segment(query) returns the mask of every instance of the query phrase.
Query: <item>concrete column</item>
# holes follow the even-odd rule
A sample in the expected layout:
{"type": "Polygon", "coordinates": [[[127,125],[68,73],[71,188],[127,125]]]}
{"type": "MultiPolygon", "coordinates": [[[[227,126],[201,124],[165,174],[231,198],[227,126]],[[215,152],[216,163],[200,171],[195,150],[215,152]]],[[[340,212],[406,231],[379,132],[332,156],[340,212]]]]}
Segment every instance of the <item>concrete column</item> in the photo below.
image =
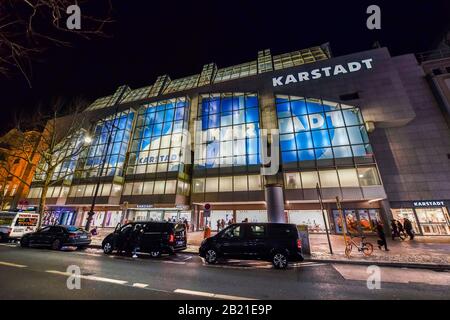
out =
{"type": "Polygon", "coordinates": [[[284,211],[284,203],[283,190],[281,185],[275,184],[270,184],[265,186],[265,198],[267,205],[268,222],[281,223],[286,223],[284,211]]]}

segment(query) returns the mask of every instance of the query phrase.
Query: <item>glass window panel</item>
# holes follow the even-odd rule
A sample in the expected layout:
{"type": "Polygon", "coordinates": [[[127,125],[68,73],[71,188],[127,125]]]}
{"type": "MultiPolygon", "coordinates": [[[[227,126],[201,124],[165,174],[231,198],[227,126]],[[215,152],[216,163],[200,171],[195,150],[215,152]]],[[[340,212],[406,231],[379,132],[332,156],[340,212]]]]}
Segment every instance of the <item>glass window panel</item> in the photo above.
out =
{"type": "Polygon", "coordinates": [[[216,177],[211,177],[213,178],[206,178],[206,187],[205,192],[218,192],[218,180],[220,180],[216,177]]]}
{"type": "Polygon", "coordinates": [[[280,135],[280,146],[281,150],[285,151],[296,150],[296,143],[294,138],[294,134],[282,134],[284,135],[280,135]]]}
{"type": "Polygon", "coordinates": [[[286,163],[289,162],[297,162],[297,152],[295,151],[285,151],[287,152],[282,152],[282,161],[286,163]]]}
{"type": "Polygon", "coordinates": [[[109,196],[110,194],[111,188],[111,184],[103,184],[102,187],[101,196],[109,196]]]}
{"type": "Polygon", "coordinates": [[[328,130],[319,130],[317,131],[312,131],[312,135],[314,146],[314,147],[318,148],[327,147],[331,146],[331,142],[329,137],[328,130]]]}
{"type": "Polygon", "coordinates": [[[339,187],[339,183],[337,174],[336,170],[320,170],[319,173],[321,183],[321,187],[325,188],[334,187],[339,187]]]}
{"type": "Polygon", "coordinates": [[[330,130],[330,134],[332,138],[332,142],[333,146],[349,145],[349,142],[346,130],[345,128],[337,128],[339,129],[330,130]]]}
{"type": "Polygon", "coordinates": [[[262,188],[261,180],[261,176],[259,175],[249,175],[248,178],[248,189],[251,190],[261,190],[262,188]]]}
{"type": "Polygon", "coordinates": [[[175,194],[176,192],[176,184],[177,180],[167,180],[166,183],[165,194],[175,194]]]}
{"type": "Polygon", "coordinates": [[[247,176],[235,176],[233,177],[234,183],[234,191],[246,191],[248,190],[247,181],[247,176]]]}
{"type": "Polygon", "coordinates": [[[363,138],[361,134],[361,127],[357,126],[352,126],[354,127],[347,127],[348,134],[350,139],[350,143],[353,144],[362,144],[364,143],[363,138]]]}
{"type": "Polygon", "coordinates": [[[333,157],[333,153],[332,148],[318,148],[316,149],[315,150],[315,156],[317,160],[330,159],[334,158],[333,157]]]}
{"type": "Polygon", "coordinates": [[[292,133],[294,130],[293,124],[291,118],[287,118],[285,119],[279,119],[278,121],[279,125],[279,129],[281,134],[286,133],[292,133]]]}
{"type": "Polygon", "coordinates": [[[289,102],[287,102],[283,103],[277,104],[276,108],[277,110],[277,114],[278,118],[282,118],[289,117],[293,114],[291,114],[290,106],[289,102]]]}
{"type": "Polygon", "coordinates": [[[346,126],[345,125],[343,118],[342,113],[339,109],[338,111],[328,112],[327,111],[326,116],[327,124],[328,128],[334,128],[346,126]]]}
{"type": "Polygon", "coordinates": [[[302,115],[307,114],[307,108],[306,104],[304,100],[297,100],[295,101],[291,101],[290,105],[291,107],[291,111],[294,116],[302,115]]]}
{"type": "Polygon", "coordinates": [[[350,169],[338,169],[339,180],[340,182],[341,187],[358,187],[359,183],[356,169],[352,168],[350,169]]]}
{"type": "Polygon", "coordinates": [[[302,150],[298,151],[298,161],[306,161],[315,160],[315,156],[314,149],[310,149],[306,150],[302,150]]]}
{"type": "Polygon", "coordinates": [[[355,109],[349,109],[343,110],[344,117],[345,121],[345,123],[347,126],[358,125],[363,123],[361,118],[360,113],[358,109],[354,108],[355,109]]]}
{"type": "Polygon", "coordinates": [[[164,194],[165,192],[165,181],[155,181],[153,194],[164,194]]]}
{"type": "Polygon", "coordinates": [[[292,173],[285,173],[285,178],[286,188],[289,189],[301,189],[301,185],[300,174],[299,172],[294,172],[292,173]]]}
{"type": "Polygon", "coordinates": [[[319,180],[317,171],[304,171],[306,172],[301,172],[301,177],[303,188],[316,188],[317,184],[318,182],[319,184],[319,180]]]}
{"type": "Polygon", "coordinates": [[[230,177],[220,177],[220,181],[219,190],[221,192],[229,192],[233,191],[233,183],[231,175],[230,177]]]}
{"type": "Polygon", "coordinates": [[[205,191],[205,179],[203,178],[195,178],[197,179],[193,179],[193,192],[196,193],[204,193],[205,191]]]}
{"type": "Polygon", "coordinates": [[[359,167],[358,169],[357,167],[358,176],[361,186],[381,185],[381,183],[376,167],[359,167]]]}
{"type": "Polygon", "coordinates": [[[352,155],[351,148],[348,146],[344,147],[337,147],[333,148],[333,150],[335,158],[341,158],[352,157],[352,155]]]}

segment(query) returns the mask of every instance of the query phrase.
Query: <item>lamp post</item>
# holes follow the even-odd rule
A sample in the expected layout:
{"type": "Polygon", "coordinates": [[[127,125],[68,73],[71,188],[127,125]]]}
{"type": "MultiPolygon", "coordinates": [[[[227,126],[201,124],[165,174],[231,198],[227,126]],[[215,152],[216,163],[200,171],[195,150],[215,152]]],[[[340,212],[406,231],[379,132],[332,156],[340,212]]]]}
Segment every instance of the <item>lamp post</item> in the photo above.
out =
{"type": "Polygon", "coordinates": [[[326,233],[329,247],[330,253],[331,254],[333,254],[332,246],[331,244],[328,226],[326,217],[324,212],[324,208],[321,190],[318,182],[316,185],[316,189],[317,191],[321,209],[324,222],[325,226],[326,233]]]}
{"type": "Polygon", "coordinates": [[[93,197],[90,209],[87,219],[85,227],[86,231],[89,231],[93,217],[95,214],[95,210],[94,212],[95,207],[102,176],[103,176],[103,173],[108,155],[109,150],[112,140],[113,131],[115,126],[115,122],[117,118],[117,115],[121,99],[125,92],[124,88],[115,102],[115,109],[113,114],[113,118],[112,122],[111,127],[108,131],[108,138],[103,157],[100,169],[98,173],[98,177],[93,197]]]}

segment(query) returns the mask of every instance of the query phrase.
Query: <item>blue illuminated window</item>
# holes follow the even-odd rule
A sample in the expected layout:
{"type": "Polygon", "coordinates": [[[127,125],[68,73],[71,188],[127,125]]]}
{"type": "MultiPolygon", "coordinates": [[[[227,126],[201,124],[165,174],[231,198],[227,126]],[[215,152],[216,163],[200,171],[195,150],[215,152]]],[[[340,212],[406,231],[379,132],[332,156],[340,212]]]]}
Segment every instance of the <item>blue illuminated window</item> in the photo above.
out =
{"type": "Polygon", "coordinates": [[[260,163],[259,154],[259,118],[258,99],[256,94],[234,93],[225,93],[223,94],[215,94],[203,95],[199,103],[199,111],[201,111],[199,118],[202,126],[196,134],[205,137],[195,151],[196,158],[195,163],[195,167],[214,168],[232,166],[256,165],[260,163]]]}
{"type": "Polygon", "coordinates": [[[285,96],[280,95],[275,97],[277,115],[280,134],[280,148],[283,163],[340,158],[364,157],[372,153],[366,129],[359,109],[351,106],[342,106],[337,103],[315,99],[306,99],[301,97],[285,96]]]}

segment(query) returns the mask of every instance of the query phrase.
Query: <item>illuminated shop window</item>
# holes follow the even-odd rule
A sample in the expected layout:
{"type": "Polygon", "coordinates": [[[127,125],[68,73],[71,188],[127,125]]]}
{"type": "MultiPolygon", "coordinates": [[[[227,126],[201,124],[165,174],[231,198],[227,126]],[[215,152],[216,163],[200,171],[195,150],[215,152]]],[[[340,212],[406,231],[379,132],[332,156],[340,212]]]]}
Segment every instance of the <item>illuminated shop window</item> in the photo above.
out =
{"type": "Polygon", "coordinates": [[[27,198],[32,199],[36,199],[41,197],[42,192],[42,188],[38,187],[32,187],[34,188],[30,188],[27,198]]]}
{"type": "Polygon", "coordinates": [[[360,187],[381,185],[381,181],[378,177],[378,172],[375,166],[369,167],[347,168],[330,169],[312,171],[292,172],[288,172],[284,173],[285,185],[285,189],[311,189],[316,188],[317,182],[323,188],[348,187],[360,187]]]}
{"type": "Polygon", "coordinates": [[[121,103],[124,103],[144,99],[148,97],[152,88],[152,86],[148,86],[146,87],[140,88],[130,91],[121,101],[121,103]]]}
{"type": "Polygon", "coordinates": [[[177,192],[177,180],[168,180],[166,181],[157,181],[133,182],[125,183],[123,195],[127,196],[132,195],[142,195],[165,194],[173,194],[177,193],[181,194],[185,194],[189,187],[185,186],[185,182],[179,180],[178,183],[180,188],[180,192],[177,192]]]}
{"type": "Polygon", "coordinates": [[[276,106],[280,135],[280,144],[282,163],[343,158],[362,157],[371,156],[372,152],[364,122],[359,109],[351,106],[315,99],[306,99],[301,97],[285,96],[276,96],[276,106]]]}
{"type": "Polygon", "coordinates": [[[131,147],[127,170],[127,174],[140,174],[183,170],[184,166],[183,151],[182,145],[187,139],[188,115],[188,103],[185,97],[181,97],[149,104],[140,108],[132,142],[131,147]]]}
{"type": "MultiPolygon", "coordinates": [[[[68,197],[93,197],[95,193],[96,184],[89,184],[87,185],[74,185],[70,187],[70,191],[68,193],[68,197]]],[[[107,197],[111,196],[116,197],[120,196],[122,192],[122,185],[116,184],[111,184],[105,183],[107,184],[100,184],[98,191],[97,196],[102,196],[107,197]]]]}
{"type": "Polygon", "coordinates": [[[252,165],[256,165],[260,164],[259,151],[259,118],[258,99],[256,94],[232,93],[218,94],[203,95],[200,100],[199,105],[200,113],[199,120],[201,127],[197,127],[196,131],[197,139],[200,137],[200,143],[196,144],[195,157],[194,163],[196,168],[211,168],[252,165]]]}
{"type": "Polygon", "coordinates": [[[81,176],[85,178],[96,177],[100,175],[105,176],[122,176],[125,159],[130,138],[134,114],[131,110],[127,110],[98,122],[95,128],[93,141],[88,150],[87,154],[82,160],[84,163],[83,171],[81,176]],[[102,171],[103,160],[105,163],[102,171]]]}
{"type": "Polygon", "coordinates": [[[236,191],[234,192],[245,191],[255,191],[262,190],[262,179],[260,175],[241,175],[237,176],[226,176],[218,177],[196,178],[193,179],[193,193],[216,192],[229,192],[236,191]]]}

